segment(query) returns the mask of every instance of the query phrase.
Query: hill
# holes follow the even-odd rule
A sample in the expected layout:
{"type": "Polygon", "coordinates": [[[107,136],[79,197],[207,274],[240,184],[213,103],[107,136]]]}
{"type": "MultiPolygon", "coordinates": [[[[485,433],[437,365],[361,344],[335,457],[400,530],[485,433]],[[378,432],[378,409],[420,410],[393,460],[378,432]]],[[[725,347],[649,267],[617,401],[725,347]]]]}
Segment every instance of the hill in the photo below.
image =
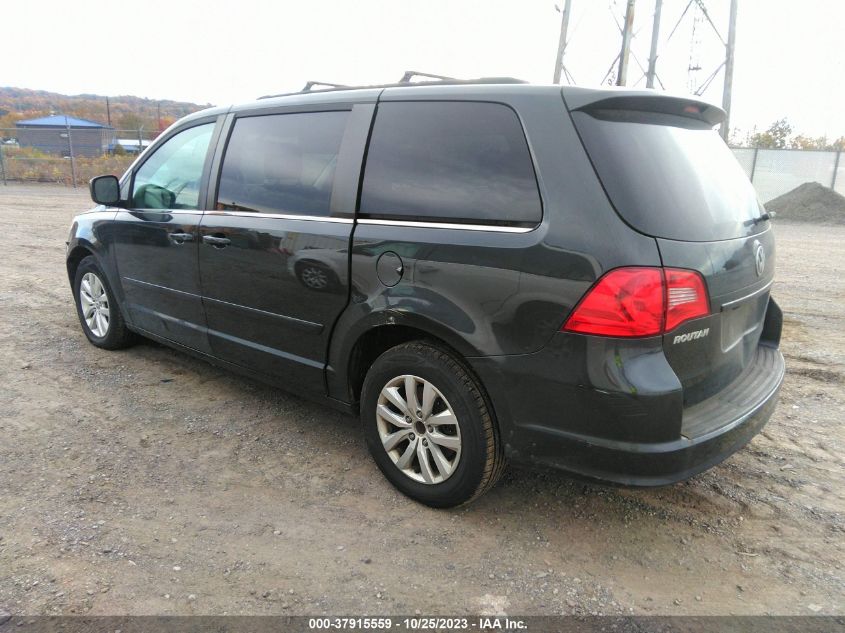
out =
{"type": "MultiPolygon", "coordinates": [[[[65,95],[46,91],[9,87],[0,87],[0,128],[13,128],[17,120],[42,117],[54,113],[66,114],[103,123],[109,122],[105,96],[88,94],[74,95],[65,95]]],[[[156,100],[133,96],[109,96],[109,106],[111,117],[111,123],[116,129],[136,130],[143,125],[144,130],[151,131],[163,129],[182,116],[210,106],[170,100],[156,100]]]]}

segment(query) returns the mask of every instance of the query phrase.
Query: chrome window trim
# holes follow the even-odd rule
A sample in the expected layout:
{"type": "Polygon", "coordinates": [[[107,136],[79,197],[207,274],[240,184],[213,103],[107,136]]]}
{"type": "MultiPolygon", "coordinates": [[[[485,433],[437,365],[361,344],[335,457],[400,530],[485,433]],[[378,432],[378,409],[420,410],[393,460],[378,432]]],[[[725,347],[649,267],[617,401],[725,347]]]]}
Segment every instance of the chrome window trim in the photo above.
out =
{"type": "Polygon", "coordinates": [[[531,227],[519,227],[488,225],[461,223],[449,223],[418,221],[404,220],[388,220],[361,218],[356,221],[360,224],[394,226],[448,229],[509,233],[527,233],[536,230],[537,226],[531,227]]]}
{"type": "Polygon", "coordinates": [[[203,215],[205,211],[193,209],[146,209],[124,208],[119,208],[118,211],[122,212],[139,214],[140,213],[156,213],[162,215],[172,215],[176,214],[195,215],[203,215]]]}
{"type": "MultiPolygon", "coordinates": [[[[253,212],[208,210],[204,211],[192,210],[127,209],[120,209],[127,212],[140,213],[181,214],[215,216],[223,216],[272,219],[314,221],[347,224],[352,224],[357,221],[352,218],[344,218],[328,216],[315,216],[303,215],[253,212]]],[[[450,223],[404,220],[388,220],[364,218],[359,218],[356,223],[370,225],[429,228],[524,234],[536,230],[537,226],[531,227],[520,227],[458,223],[450,223]]]]}
{"type": "Polygon", "coordinates": [[[336,223],[351,224],[355,221],[351,218],[345,218],[326,216],[315,216],[291,214],[264,213],[258,212],[226,211],[220,211],[215,210],[211,211],[206,211],[204,215],[213,216],[225,216],[255,218],[313,221],[319,221],[336,223]]]}

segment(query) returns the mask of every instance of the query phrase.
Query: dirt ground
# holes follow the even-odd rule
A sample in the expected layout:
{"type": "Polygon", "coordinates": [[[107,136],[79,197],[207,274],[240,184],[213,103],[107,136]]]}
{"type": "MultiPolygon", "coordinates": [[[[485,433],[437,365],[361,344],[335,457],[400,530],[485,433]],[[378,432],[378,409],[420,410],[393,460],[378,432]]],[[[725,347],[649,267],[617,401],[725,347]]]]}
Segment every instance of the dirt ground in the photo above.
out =
{"type": "Polygon", "coordinates": [[[806,182],[774,199],[765,204],[767,211],[776,213],[781,222],[807,222],[819,224],[828,224],[845,225],[845,197],[832,189],[817,182],[806,182]]]}
{"type": "Polygon", "coordinates": [[[83,188],[0,185],[0,228],[7,239],[0,267],[0,610],[15,614],[481,614],[845,614],[845,247],[845,228],[777,223],[779,269],[774,294],[786,313],[783,348],[789,368],[779,407],[765,431],[725,463],[685,483],[662,489],[619,489],[586,484],[558,474],[511,469],[496,489],[470,506],[451,511],[434,511],[402,497],[383,479],[366,452],[356,420],[226,372],[150,342],[117,353],[88,345],[77,322],[64,269],[64,244],[72,215],[90,204],[83,188]]]}

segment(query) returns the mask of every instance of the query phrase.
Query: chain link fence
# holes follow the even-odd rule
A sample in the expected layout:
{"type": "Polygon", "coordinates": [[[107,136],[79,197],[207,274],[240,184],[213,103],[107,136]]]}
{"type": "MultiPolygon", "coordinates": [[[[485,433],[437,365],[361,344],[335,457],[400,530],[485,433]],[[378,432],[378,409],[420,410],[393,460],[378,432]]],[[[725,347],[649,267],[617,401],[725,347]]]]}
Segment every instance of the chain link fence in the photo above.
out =
{"type": "Polygon", "coordinates": [[[817,182],[845,195],[845,162],[839,160],[842,152],[832,151],[785,149],[733,148],[733,152],[753,183],[764,204],[806,182],[817,182]]]}
{"type": "Polygon", "coordinates": [[[0,183],[23,182],[59,183],[75,187],[86,183],[95,176],[105,174],[122,175],[137,155],[151,143],[157,135],[158,131],[136,130],[117,130],[109,128],[78,129],[56,126],[39,128],[0,128],[0,183]]]}
{"type": "MultiPolygon", "coordinates": [[[[109,128],[79,129],[58,126],[39,129],[0,128],[0,181],[4,184],[10,181],[60,183],[72,186],[83,185],[96,175],[106,174],[122,175],[137,155],[153,141],[159,132],[143,130],[116,130],[109,128]]],[[[767,202],[807,182],[817,182],[845,195],[845,161],[840,160],[841,152],[785,149],[733,148],[733,152],[756,188],[762,201],[767,202]]]]}

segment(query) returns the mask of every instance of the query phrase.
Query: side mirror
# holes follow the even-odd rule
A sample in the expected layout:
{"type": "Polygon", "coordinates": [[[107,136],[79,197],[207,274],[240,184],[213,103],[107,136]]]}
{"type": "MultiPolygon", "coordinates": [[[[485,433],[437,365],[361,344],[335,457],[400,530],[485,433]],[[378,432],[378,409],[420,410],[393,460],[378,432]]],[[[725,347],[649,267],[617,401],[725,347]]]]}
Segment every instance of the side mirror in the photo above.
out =
{"type": "Polygon", "coordinates": [[[98,204],[109,206],[116,206],[120,201],[120,188],[118,179],[112,175],[104,175],[93,178],[89,183],[89,188],[92,200],[98,204]]]}

